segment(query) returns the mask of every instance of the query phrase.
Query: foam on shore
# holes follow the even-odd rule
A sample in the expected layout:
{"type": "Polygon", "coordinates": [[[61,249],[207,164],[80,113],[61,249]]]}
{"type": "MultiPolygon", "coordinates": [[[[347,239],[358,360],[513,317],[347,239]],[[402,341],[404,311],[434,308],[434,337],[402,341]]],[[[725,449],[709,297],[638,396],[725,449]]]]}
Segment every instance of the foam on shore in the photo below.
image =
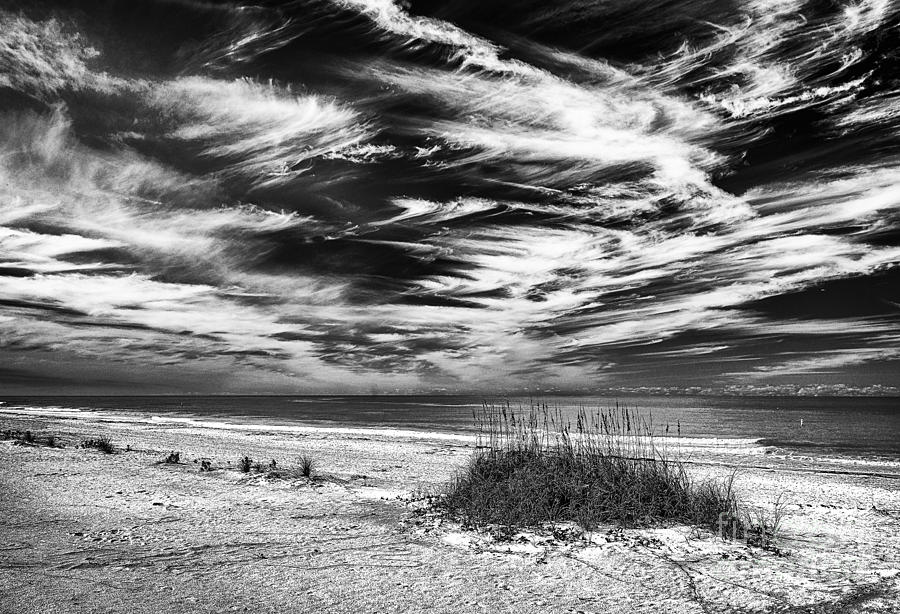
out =
{"type": "MultiPolygon", "coordinates": [[[[36,418],[52,418],[126,424],[145,424],[149,426],[218,431],[244,435],[264,433],[305,436],[316,435],[323,437],[376,438],[386,441],[437,441],[469,447],[477,446],[482,441],[477,433],[459,433],[409,428],[390,428],[375,426],[338,426],[303,423],[251,416],[236,416],[225,419],[216,419],[195,415],[163,415],[130,411],[113,411],[88,408],[54,406],[46,407],[0,405],[0,415],[32,416],[36,418]]],[[[757,467],[764,457],[780,463],[796,464],[805,471],[814,470],[811,466],[819,466],[823,472],[842,472],[843,466],[852,466],[852,474],[883,476],[900,474],[900,463],[887,459],[819,455],[811,456],[771,446],[762,438],[672,437],[659,436],[654,439],[655,446],[664,456],[677,457],[691,464],[710,465],[743,466],[749,463],[757,467]]]]}

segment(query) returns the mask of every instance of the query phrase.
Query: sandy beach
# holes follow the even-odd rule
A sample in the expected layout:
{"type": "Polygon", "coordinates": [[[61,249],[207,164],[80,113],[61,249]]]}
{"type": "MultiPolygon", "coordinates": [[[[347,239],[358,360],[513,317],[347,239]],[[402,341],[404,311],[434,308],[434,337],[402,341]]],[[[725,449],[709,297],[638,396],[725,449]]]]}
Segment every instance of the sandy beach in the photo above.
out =
{"type": "Polygon", "coordinates": [[[681,526],[621,530],[611,526],[583,536],[562,535],[567,531],[525,533],[508,542],[461,528],[432,514],[417,495],[438,489],[472,454],[475,442],[470,436],[419,432],[270,425],[254,421],[208,422],[107,412],[23,412],[5,408],[0,414],[0,428],[56,435],[65,448],[0,443],[0,612],[672,612],[900,612],[900,471],[894,463],[815,462],[712,447],[690,450],[691,470],[700,476],[728,473],[730,465],[739,465],[738,489],[748,505],[766,509],[782,492],[788,506],[777,553],[722,540],[708,532],[681,526]],[[279,478],[238,471],[243,456],[284,469],[296,468],[303,453],[316,459],[316,479],[291,475],[279,478]],[[77,447],[83,439],[107,435],[119,451],[115,455],[77,447]],[[180,464],[161,462],[171,450],[180,452],[180,464]],[[202,459],[210,461],[213,471],[200,471],[202,459]]]}

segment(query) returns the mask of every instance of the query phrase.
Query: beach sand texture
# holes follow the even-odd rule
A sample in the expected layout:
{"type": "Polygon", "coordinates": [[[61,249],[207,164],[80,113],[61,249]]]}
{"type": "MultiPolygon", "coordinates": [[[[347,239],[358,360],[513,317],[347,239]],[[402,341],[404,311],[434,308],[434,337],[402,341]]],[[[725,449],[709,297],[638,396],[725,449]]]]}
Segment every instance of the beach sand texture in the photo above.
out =
{"type": "MultiPolygon", "coordinates": [[[[0,414],[0,428],[58,435],[65,449],[0,443],[0,612],[16,612],[534,612],[900,612],[900,480],[889,463],[870,469],[833,463],[821,465],[831,473],[815,472],[815,463],[765,457],[771,468],[762,469],[759,457],[732,455],[730,462],[746,465],[738,477],[738,488],[750,506],[770,506],[781,492],[790,504],[779,544],[788,553],[782,556],[683,526],[620,530],[608,526],[583,539],[557,539],[550,534],[526,533],[508,543],[460,528],[433,515],[412,495],[439,487],[471,456],[475,443],[467,437],[357,429],[273,428],[260,423],[208,424],[197,421],[153,420],[109,412],[27,414],[4,409],[0,414]],[[282,469],[296,467],[303,453],[316,458],[318,479],[274,479],[238,471],[238,460],[245,455],[264,463],[274,459],[282,469]],[[121,452],[110,455],[76,446],[85,438],[107,435],[121,452]],[[181,464],[159,462],[172,450],[180,451],[181,464]],[[214,471],[200,472],[200,459],[210,459],[214,471]]],[[[693,451],[691,470],[703,475],[729,472],[715,452],[693,451]]]]}

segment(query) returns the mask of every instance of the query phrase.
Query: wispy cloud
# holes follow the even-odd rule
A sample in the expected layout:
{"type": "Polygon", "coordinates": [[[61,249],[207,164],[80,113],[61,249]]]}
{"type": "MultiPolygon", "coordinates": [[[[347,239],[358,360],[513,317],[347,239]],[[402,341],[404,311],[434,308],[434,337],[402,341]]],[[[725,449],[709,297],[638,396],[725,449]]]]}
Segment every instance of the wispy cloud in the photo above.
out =
{"type": "MultiPolygon", "coordinates": [[[[195,375],[233,373],[232,389],[471,388],[550,386],[578,388],[624,380],[676,380],[698,372],[718,384],[838,373],[855,365],[893,361],[898,318],[887,307],[876,316],[848,309],[840,319],[811,307],[801,318],[758,309],[759,301],[815,291],[850,277],[864,279],[896,270],[900,255],[895,237],[900,223],[900,158],[893,154],[798,174],[757,179],[748,189],[727,191],[728,173],[740,163],[733,146],[758,130],[746,121],[836,100],[851,90],[794,100],[816,80],[766,61],[786,36],[804,27],[789,16],[800,0],[782,3],[770,16],[752,4],[746,24],[726,28],[698,48],[682,48],[655,74],[633,66],[618,67],[560,49],[538,48],[543,67],[510,56],[500,45],[439,20],[411,15],[392,2],[348,0],[334,3],[365,18],[378,53],[365,48],[333,64],[328,75],[290,84],[291,65],[271,79],[256,59],[303,40],[310,30],[283,13],[255,9],[247,21],[223,16],[228,26],[202,50],[188,42],[179,53],[195,52],[177,75],[151,70],[122,71],[68,22],[0,13],[0,84],[34,103],[0,104],[0,350],[27,363],[16,367],[21,382],[67,357],[81,365],[133,364],[134,379],[152,383],[178,366],[195,375]],[[713,67],[695,87],[729,74],[742,85],[691,97],[677,88],[701,66],[713,67]],[[709,54],[727,48],[733,63],[712,66],[709,54]],[[419,61],[415,53],[439,48],[443,62],[419,61]],[[250,64],[261,78],[234,76],[250,64]],[[579,80],[552,66],[579,71],[579,80]]],[[[859,36],[884,22],[886,8],[860,2],[847,10],[839,32],[815,24],[815,40],[859,36]]],[[[896,123],[880,97],[851,112],[842,107],[826,130],[854,130],[870,122],[896,123]]],[[[798,60],[812,61],[805,46],[798,60]]]]}

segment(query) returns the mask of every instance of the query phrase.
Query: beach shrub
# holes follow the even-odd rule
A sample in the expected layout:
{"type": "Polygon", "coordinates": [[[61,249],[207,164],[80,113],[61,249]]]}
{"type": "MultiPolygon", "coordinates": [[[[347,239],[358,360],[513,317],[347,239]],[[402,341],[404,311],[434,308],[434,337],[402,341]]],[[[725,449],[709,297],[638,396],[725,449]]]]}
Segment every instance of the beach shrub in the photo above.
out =
{"type": "Polygon", "coordinates": [[[168,464],[178,464],[180,461],[180,452],[176,451],[171,451],[165,459],[164,462],[168,464]]]}
{"type": "Polygon", "coordinates": [[[210,472],[213,470],[212,465],[210,459],[202,459],[200,462],[200,472],[210,472]]]}
{"type": "Polygon", "coordinates": [[[116,450],[110,439],[104,435],[99,437],[83,440],[80,447],[87,449],[88,448],[96,449],[107,454],[112,454],[116,452],[116,450]]]}
{"type": "MultiPolygon", "coordinates": [[[[654,437],[651,420],[632,409],[618,407],[589,413],[580,409],[572,423],[559,412],[544,405],[517,412],[507,405],[484,404],[474,417],[480,431],[477,450],[470,462],[457,474],[435,505],[468,526],[498,526],[511,530],[564,521],[575,522],[588,531],[603,523],[617,523],[624,526],[645,526],[662,521],[675,521],[717,529],[721,518],[742,518],[732,484],[734,480],[694,482],[682,462],[654,437]]],[[[737,532],[743,537],[743,523],[737,532]]]]}

